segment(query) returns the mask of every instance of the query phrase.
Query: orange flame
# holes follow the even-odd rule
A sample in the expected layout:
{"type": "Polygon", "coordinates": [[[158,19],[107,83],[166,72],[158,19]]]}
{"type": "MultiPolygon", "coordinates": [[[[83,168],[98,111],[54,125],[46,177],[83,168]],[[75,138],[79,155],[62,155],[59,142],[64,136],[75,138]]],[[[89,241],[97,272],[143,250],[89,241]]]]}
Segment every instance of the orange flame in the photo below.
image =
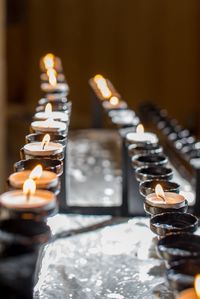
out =
{"type": "Polygon", "coordinates": [[[55,86],[57,84],[57,80],[56,75],[57,77],[57,73],[53,68],[49,68],[47,71],[47,74],[49,79],[49,83],[53,86],[55,86]]]}
{"type": "Polygon", "coordinates": [[[29,178],[33,180],[38,179],[41,177],[43,169],[41,165],[40,164],[35,167],[34,168],[31,172],[29,176],[29,178]]]}
{"type": "Polygon", "coordinates": [[[51,103],[48,103],[45,107],[45,113],[48,117],[48,119],[51,115],[52,111],[52,107],[51,103]]]}
{"type": "Polygon", "coordinates": [[[33,195],[35,193],[36,189],[36,184],[33,179],[30,179],[30,178],[26,180],[23,185],[23,193],[26,195],[33,195]]]}
{"type": "Polygon", "coordinates": [[[46,54],[43,58],[43,60],[46,70],[51,69],[54,67],[54,62],[55,58],[54,54],[50,53],[46,54]]]}
{"type": "Polygon", "coordinates": [[[165,201],[165,194],[163,189],[161,185],[159,184],[157,184],[155,188],[155,192],[157,197],[160,198],[164,199],[165,201]]]}
{"type": "Polygon", "coordinates": [[[49,144],[50,140],[50,135],[49,134],[45,134],[45,136],[44,136],[42,141],[41,144],[42,149],[46,149],[44,148],[49,144]]]}
{"type": "Polygon", "coordinates": [[[119,101],[119,99],[115,96],[114,96],[110,98],[110,102],[113,106],[118,105],[119,101]]]}
{"type": "Polygon", "coordinates": [[[194,283],[195,291],[197,295],[198,298],[200,298],[200,274],[197,274],[195,277],[194,283]]]}
{"type": "Polygon", "coordinates": [[[112,94],[107,84],[107,82],[105,78],[101,75],[96,75],[94,78],[94,80],[103,97],[106,99],[110,98],[112,95],[112,94]]]}
{"type": "Polygon", "coordinates": [[[139,124],[136,129],[136,133],[141,134],[145,133],[144,132],[144,128],[142,124],[139,124]]]}

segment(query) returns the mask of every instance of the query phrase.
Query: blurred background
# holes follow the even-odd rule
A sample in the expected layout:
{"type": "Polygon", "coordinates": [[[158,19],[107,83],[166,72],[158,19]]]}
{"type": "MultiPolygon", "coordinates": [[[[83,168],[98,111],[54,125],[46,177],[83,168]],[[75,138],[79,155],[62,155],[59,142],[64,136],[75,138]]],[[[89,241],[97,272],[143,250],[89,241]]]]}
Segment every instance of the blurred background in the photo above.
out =
{"type": "Polygon", "coordinates": [[[168,109],[169,114],[177,118],[179,122],[189,128],[197,135],[200,131],[199,81],[200,67],[200,20],[199,16],[200,4],[199,0],[178,0],[174,1],[146,0],[46,0],[0,0],[0,100],[0,109],[2,113],[0,120],[1,157],[7,157],[2,159],[1,178],[7,172],[11,171],[13,161],[19,160],[19,149],[24,143],[24,137],[28,132],[28,125],[37,102],[41,96],[39,76],[39,58],[48,52],[52,52],[62,59],[65,73],[71,89],[70,99],[73,103],[72,124],[72,129],[89,127],[91,122],[90,95],[88,84],[88,79],[97,73],[101,74],[110,79],[131,107],[135,110],[143,100],[151,100],[168,109]]]}

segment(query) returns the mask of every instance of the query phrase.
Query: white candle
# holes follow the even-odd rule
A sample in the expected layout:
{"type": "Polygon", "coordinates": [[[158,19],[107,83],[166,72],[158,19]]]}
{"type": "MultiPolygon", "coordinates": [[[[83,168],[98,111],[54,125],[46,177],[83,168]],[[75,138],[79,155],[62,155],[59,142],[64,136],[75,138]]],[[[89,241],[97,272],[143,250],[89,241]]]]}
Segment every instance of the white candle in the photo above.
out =
{"type": "Polygon", "coordinates": [[[22,190],[13,190],[15,191],[10,191],[2,194],[0,197],[0,204],[4,207],[11,209],[18,210],[27,210],[41,208],[45,208],[48,206],[54,205],[56,200],[54,193],[51,192],[46,190],[38,190],[33,194],[29,196],[28,200],[27,201],[27,196],[24,194],[22,190]]]}
{"type": "Polygon", "coordinates": [[[128,133],[126,137],[129,142],[136,143],[157,143],[158,141],[158,139],[156,135],[152,133],[148,132],[144,132],[143,126],[139,124],[135,132],[128,133]]]}
{"type": "Polygon", "coordinates": [[[61,144],[52,142],[49,142],[48,145],[47,144],[43,150],[42,143],[40,142],[32,142],[34,143],[29,143],[25,145],[24,145],[23,149],[25,154],[31,156],[49,156],[61,153],[63,152],[63,147],[61,144]]]}
{"type": "MultiPolygon", "coordinates": [[[[49,188],[53,188],[57,186],[58,184],[58,178],[56,174],[50,171],[42,170],[42,175],[34,179],[37,189],[49,188]]],[[[10,175],[8,179],[11,186],[15,188],[22,188],[25,181],[30,177],[31,171],[29,170],[24,170],[26,171],[17,172],[10,175]]]]}
{"type": "Polygon", "coordinates": [[[37,119],[43,120],[47,120],[49,118],[60,121],[65,122],[67,122],[69,119],[69,117],[67,113],[58,111],[52,111],[52,105],[49,103],[48,103],[45,108],[45,111],[36,113],[34,117],[37,119]]]}
{"type": "Polygon", "coordinates": [[[36,132],[55,132],[66,131],[66,129],[67,127],[65,123],[59,121],[55,121],[52,119],[48,119],[44,121],[35,121],[31,123],[31,128],[36,132]]]}

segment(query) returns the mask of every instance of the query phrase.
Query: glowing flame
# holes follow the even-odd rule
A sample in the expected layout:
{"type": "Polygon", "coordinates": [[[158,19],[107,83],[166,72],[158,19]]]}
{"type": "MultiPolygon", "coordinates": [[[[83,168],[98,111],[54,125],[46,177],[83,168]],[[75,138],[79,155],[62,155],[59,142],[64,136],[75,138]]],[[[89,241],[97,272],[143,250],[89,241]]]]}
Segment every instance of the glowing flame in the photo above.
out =
{"type": "Polygon", "coordinates": [[[34,168],[31,172],[29,176],[30,179],[34,180],[40,178],[42,174],[43,169],[41,165],[40,164],[35,167],[34,168]]]}
{"type": "Polygon", "coordinates": [[[119,99],[115,96],[114,96],[110,98],[110,103],[115,106],[116,105],[118,105],[119,101],[119,99]]]}
{"type": "Polygon", "coordinates": [[[33,179],[30,179],[30,178],[26,180],[23,185],[23,193],[26,195],[33,195],[35,193],[36,189],[36,184],[33,179]]]}
{"type": "Polygon", "coordinates": [[[155,192],[157,197],[162,198],[164,201],[165,199],[165,194],[163,189],[161,185],[159,184],[157,184],[155,188],[155,192]]]}
{"type": "Polygon", "coordinates": [[[49,79],[49,83],[53,86],[55,86],[57,83],[57,77],[56,79],[57,73],[54,69],[51,68],[47,70],[47,74],[49,79]]]}
{"type": "Polygon", "coordinates": [[[198,298],[200,298],[200,274],[196,275],[194,282],[195,291],[197,295],[198,298]]]}
{"type": "Polygon", "coordinates": [[[44,136],[42,141],[41,144],[42,149],[43,149],[49,144],[50,140],[50,135],[49,134],[45,134],[45,136],[44,136]]]}
{"type": "Polygon", "coordinates": [[[94,78],[94,80],[103,97],[107,99],[111,97],[112,95],[112,94],[108,86],[105,78],[101,75],[96,75],[94,78]]]}
{"type": "Polygon", "coordinates": [[[54,62],[55,58],[54,54],[50,53],[46,54],[43,58],[44,65],[46,69],[46,70],[51,69],[54,67],[54,62]]]}
{"type": "Polygon", "coordinates": [[[52,107],[51,103],[48,103],[45,108],[45,113],[47,116],[48,119],[51,115],[52,113],[52,107]]]}
{"type": "Polygon", "coordinates": [[[141,134],[145,133],[144,132],[144,128],[142,124],[139,124],[136,129],[136,133],[141,134]]]}

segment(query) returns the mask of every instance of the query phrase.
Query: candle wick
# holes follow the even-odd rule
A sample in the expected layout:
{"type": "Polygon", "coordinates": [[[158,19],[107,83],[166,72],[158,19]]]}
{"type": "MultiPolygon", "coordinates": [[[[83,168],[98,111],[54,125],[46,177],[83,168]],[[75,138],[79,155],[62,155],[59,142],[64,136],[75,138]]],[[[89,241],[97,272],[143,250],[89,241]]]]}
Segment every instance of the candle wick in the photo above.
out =
{"type": "Polygon", "coordinates": [[[46,145],[46,143],[45,141],[42,147],[42,150],[44,150],[46,145]]]}
{"type": "Polygon", "coordinates": [[[26,197],[26,201],[29,202],[30,201],[30,197],[31,193],[29,192],[27,192],[26,197]]]}
{"type": "Polygon", "coordinates": [[[158,197],[160,197],[165,203],[166,201],[165,196],[159,194],[158,197]]]}

